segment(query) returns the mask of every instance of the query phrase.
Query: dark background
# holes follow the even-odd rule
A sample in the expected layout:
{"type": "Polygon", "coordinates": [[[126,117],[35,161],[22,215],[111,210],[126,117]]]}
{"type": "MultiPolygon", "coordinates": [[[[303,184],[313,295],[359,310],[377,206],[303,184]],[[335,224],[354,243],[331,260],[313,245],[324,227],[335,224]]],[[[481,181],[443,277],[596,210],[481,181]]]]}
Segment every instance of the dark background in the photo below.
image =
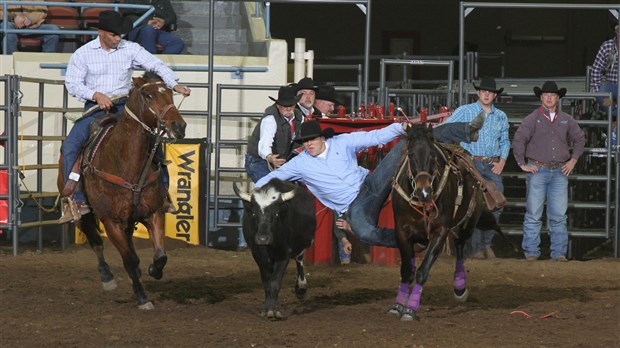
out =
{"type": "MultiPolygon", "coordinates": [[[[468,46],[482,55],[494,55],[505,51],[505,76],[517,78],[569,76],[585,76],[586,65],[591,65],[600,44],[614,35],[609,25],[612,15],[606,10],[511,9],[483,9],[477,8],[467,16],[465,22],[465,40],[468,46]]],[[[458,55],[459,31],[459,2],[455,0],[374,0],[371,5],[371,42],[370,81],[379,80],[379,56],[392,55],[396,59],[406,46],[408,55],[458,55]]],[[[287,40],[290,51],[294,51],[294,38],[306,38],[306,50],[314,50],[316,64],[363,64],[365,23],[365,15],[353,4],[294,4],[272,3],[271,32],[273,37],[287,40]]],[[[315,80],[322,82],[355,80],[355,75],[352,71],[315,70],[315,80]]],[[[490,75],[500,77],[501,59],[481,59],[479,63],[479,76],[490,75]]],[[[446,78],[445,68],[416,69],[411,70],[409,77],[427,79],[446,78]]],[[[561,1],[547,0],[528,3],[575,3],[618,4],[617,0],[577,1],[561,1]]]]}

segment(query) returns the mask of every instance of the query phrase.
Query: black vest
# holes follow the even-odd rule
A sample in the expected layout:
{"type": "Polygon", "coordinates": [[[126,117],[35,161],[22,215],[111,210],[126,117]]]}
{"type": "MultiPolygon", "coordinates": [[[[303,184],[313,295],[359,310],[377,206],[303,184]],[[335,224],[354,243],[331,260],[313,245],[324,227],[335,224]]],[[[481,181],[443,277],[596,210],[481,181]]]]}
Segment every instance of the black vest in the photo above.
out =
{"type": "MultiPolygon", "coordinates": [[[[266,109],[261,119],[254,129],[248,143],[247,151],[249,154],[260,158],[258,151],[258,145],[260,138],[260,126],[265,117],[269,115],[273,115],[277,126],[276,132],[272,146],[272,154],[280,155],[279,158],[287,159],[293,149],[294,149],[302,145],[300,144],[292,142],[291,131],[291,127],[287,119],[281,115],[275,104],[273,104],[266,109]]],[[[296,138],[300,136],[301,125],[303,116],[300,110],[295,109],[293,122],[295,127],[296,138]]]]}

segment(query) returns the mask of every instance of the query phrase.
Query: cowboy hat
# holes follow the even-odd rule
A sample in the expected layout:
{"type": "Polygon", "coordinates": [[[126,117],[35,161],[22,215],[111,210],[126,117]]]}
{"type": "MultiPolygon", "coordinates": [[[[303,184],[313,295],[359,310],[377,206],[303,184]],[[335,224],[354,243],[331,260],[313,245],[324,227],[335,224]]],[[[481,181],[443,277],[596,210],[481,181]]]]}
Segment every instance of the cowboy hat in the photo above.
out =
{"type": "Polygon", "coordinates": [[[302,123],[299,137],[297,137],[294,141],[298,143],[302,143],[306,141],[311,140],[320,136],[327,138],[331,138],[334,134],[333,128],[327,128],[322,130],[319,124],[316,120],[310,120],[302,123]]]}
{"type": "Polygon", "coordinates": [[[542,88],[536,87],[536,85],[533,89],[534,93],[537,98],[540,98],[541,94],[544,93],[553,93],[557,94],[560,98],[564,97],[567,91],[567,89],[566,88],[562,88],[558,89],[558,87],[556,83],[552,81],[548,81],[543,84],[542,88]]]}
{"type": "Polygon", "coordinates": [[[133,25],[131,19],[122,17],[121,14],[115,11],[104,11],[99,14],[99,22],[96,24],[94,26],[101,30],[113,33],[119,35],[127,34],[133,29],[133,25]]]}
{"type": "Polygon", "coordinates": [[[335,88],[332,86],[319,86],[316,95],[316,100],[323,100],[331,102],[337,105],[343,104],[336,98],[335,88]]]}
{"type": "Polygon", "coordinates": [[[301,98],[301,96],[296,96],[294,88],[290,86],[283,86],[279,88],[278,94],[278,98],[274,99],[273,97],[269,96],[269,98],[277,104],[284,106],[292,106],[296,104],[301,98]]]}
{"type": "Polygon", "coordinates": [[[472,83],[475,89],[478,90],[483,90],[492,92],[497,94],[501,94],[502,93],[504,89],[503,88],[497,89],[496,86],[496,81],[491,77],[483,77],[481,80],[479,87],[478,85],[477,87],[475,83],[472,83]]]}
{"type": "Polygon", "coordinates": [[[318,90],[318,86],[314,85],[313,79],[309,77],[304,77],[297,82],[290,85],[294,88],[295,93],[297,93],[301,90],[306,89],[314,90],[315,92],[318,90]]]}

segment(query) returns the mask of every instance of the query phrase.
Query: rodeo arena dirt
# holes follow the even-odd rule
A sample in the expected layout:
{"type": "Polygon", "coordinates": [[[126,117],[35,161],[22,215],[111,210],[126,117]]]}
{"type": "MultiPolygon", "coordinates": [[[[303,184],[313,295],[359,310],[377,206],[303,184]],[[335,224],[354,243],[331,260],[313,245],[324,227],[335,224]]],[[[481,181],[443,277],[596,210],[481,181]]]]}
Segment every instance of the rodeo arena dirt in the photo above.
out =
{"type": "MultiPolygon", "coordinates": [[[[452,47],[458,38],[459,56],[413,56],[404,51],[401,59],[370,57],[370,30],[361,31],[360,8],[370,26],[370,0],[351,0],[364,47],[364,69],[352,52],[317,51],[317,57],[334,55],[336,63],[356,73],[348,81],[330,64],[314,64],[314,51],[305,49],[305,39],[295,39],[295,49],[276,30],[278,24],[291,32],[293,25],[275,19],[271,37],[265,3],[246,1],[172,1],[181,20],[177,32],[187,43],[185,54],[159,56],[193,93],[174,93],[161,81],[149,81],[136,70],[125,111],[113,130],[132,129],[132,137],[110,130],[101,136],[81,177],[92,209],[78,221],[82,205],[69,205],[67,223],[61,224],[57,183],[61,145],[85,107],[64,86],[69,57],[81,43],[63,36],[63,53],[18,52],[0,55],[0,146],[0,273],[0,347],[295,347],[477,347],[603,348],[620,347],[620,260],[619,255],[620,147],[613,142],[611,107],[596,107],[595,98],[610,94],[589,91],[588,73],[559,67],[547,75],[528,72],[535,67],[513,54],[525,41],[537,49],[536,59],[574,50],[581,58],[560,57],[572,65],[592,60],[592,38],[604,37],[603,29],[585,39],[579,22],[598,23],[610,9],[617,15],[620,5],[561,4],[565,9],[580,10],[578,21],[557,10],[552,17],[536,11],[531,18],[519,11],[491,18],[507,22],[496,26],[488,18],[470,17],[470,22],[492,26],[501,38],[501,73],[494,73],[502,90],[494,104],[510,116],[510,139],[526,115],[541,104],[533,92],[551,76],[568,91],[559,108],[577,120],[587,139],[586,150],[569,176],[568,253],[562,262],[550,260],[548,228],[543,228],[540,260],[527,260],[509,244],[522,245],[526,178],[511,152],[502,173],[507,202],[499,222],[506,238],[494,237],[493,255],[456,262],[454,240],[463,241],[455,231],[442,230],[447,244],[433,243],[416,254],[417,273],[430,276],[423,286],[415,284],[405,305],[394,305],[408,289],[401,281],[399,250],[365,245],[349,234],[353,247],[351,262],[339,262],[331,209],[313,201],[301,209],[309,218],[295,232],[314,241],[301,268],[291,259],[282,280],[276,310],[267,309],[266,293],[278,287],[262,279],[251,249],[266,273],[276,273],[281,256],[295,249],[293,238],[252,238],[247,216],[259,219],[274,211],[270,226],[292,226],[278,219],[294,209],[269,190],[255,190],[245,169],[248,140],[267,107],[288,83],[313,77],[343,99],[334,116],[317,119],[321,133],[310,133],[316,140],[328,126],[338,134],[392,127],[404,121],[443,122],[457,106],[473,100],[479,73],[478,52],[466,52],[464,29],[456,15],[467,16],[463,1],[393,1],[441,10],[431,16],[427,11],[385,11],[390,2],[384,1],[376,12],[390,15],[375,22],[396,24],[386,30],[373,27],[372,38],[382,35],[398,50],[411,23],[426,30],[420,48],[420,33],[411,31],[415,52],[445,40],[452,47]],[[151,157],[128,159],[137,141],[154,157],[156,145],[146,145],[160,131],[170,175],[169,197],[179,209],[164,215],[164,192],[151,157]],[[535,31],[537,25],[567,32],[514,35],[504,28],[517,27],[535,31]],[[135,183],[112,170],[133,164],[142,179],[135,183]],[[505,64],[528,66],[526,77],[505,77],[505,64]],[[216,30],[244,33],[240,44],[221,34],[211,35],[216,30]],[[108,230],[102,250],[97,241],[99,220],[108,230]],[[248,28],[204,28],[209,21],[217,25],[241,23],[248,28]],[[423,260],[441,250],[430,271],[423,260]],[[422,65],[439,67],[443,72],[427,75],[422,65]],[[96,170],[109,182],[93,185],[96,170]],[[585,8],[599,10],[602,15],[586,17],[585,8]],[[247,208],[260,193],[260,208],[247,208]],[[93,160],[105,152],[110,163],[93,160]],[[218,41],[213,50],[206,51],[207,41],[218,41]],[[131,237],[135,220],[144,222],[131,237]],[[399,66],[385,76],[386,64],[399,66]],[[293,79],[289,54],[295,57],[293,79]],[[380,75],[381,81],[369,81],[369,75],[380,75]],[[265,241],[284,240],[275,247],[265,241]]],[[[482,197],[479,184],[466,186],[473,204],[461,204],[462,193],[454,199],[460,210],[439,217],[470,213],[456,226],[464,230],[482,197]]],[[[395,141],[358,152],[358,163],[373,171],[387,156],[395,141]]],[[[417,210],[428,233],[439,215],[434,195],[432,202],[417,210]]],[[[391,202],[379,215],[379,226],[395,226],[391,202]]],[[[467,41],[477,36],[495,45],[491,35],[470,24],[467,41]]],[[[411,164],[404,171],[403,190],[413,188],[411,164]]],[[[355,52],[362,52],[361,42],[338,38],[355,52]]],[[[431,190],[436,178],[436,170],[424,170],[431,190]]],[[[459,166],[442,172],[466,175],[459,166]]],[[[97,5],[67,1],[68,7],[97,5]]],[[[353,33],[353,26],[329,32],[353,33]]],[[[343,11],[333,9],[320,13],[343,15],[343,11]]],[[[419,156],[420,151],[411,151],[404,158],[419,156]]],[[[114,0],[114,7],[133,5],[114,0]]],[[[457,192],[457,178],[448,184],[457,192]]],[[[285,14],[296,22],[303,16],[285,14]]],[[[554,11],[560,2],[544,7],[554,11]]]]}
{"type": "MultiPolygon", "coordinates": [[[[293,291],[295,270],[292,262],[284,278],[280,301],[284,321],[269,321],[260,316],[263,292],[256,265],[249,251],[225,251],[192,246],[173,240],[166,240],[169,258],[162,281],[153,280],[143,272],[142,282],[156,309],[151,311],[137,310],[128,278],[115,248],[105,240],[106,256],[119,285],[115,291],[103,291],[97,272],[95,255],[88,246],[71,246],[65,252],[25,250],[16,258],[5,248],[0,258],[0,346],[5,347],[376,347],[615,347],[620,346],[620,262],[615,259],[600,259],[584,262],[559,263],[550,260],[530,262],[515,257],[466,261],[470,295],[466,303],[455,303],[452,291],[454,256],[441,255],[432,270],[424,292],[418,321],[403,322],[386,313],[394,301],[399,281],[399,268],[375,264],[325,265],[307,265],[308,292],[304,301],[297,300],[293,291]]],[[[146,241],[137,240],[138,254],[143,261],[143,271],[152,256],[152,250],[146,241]]]]}

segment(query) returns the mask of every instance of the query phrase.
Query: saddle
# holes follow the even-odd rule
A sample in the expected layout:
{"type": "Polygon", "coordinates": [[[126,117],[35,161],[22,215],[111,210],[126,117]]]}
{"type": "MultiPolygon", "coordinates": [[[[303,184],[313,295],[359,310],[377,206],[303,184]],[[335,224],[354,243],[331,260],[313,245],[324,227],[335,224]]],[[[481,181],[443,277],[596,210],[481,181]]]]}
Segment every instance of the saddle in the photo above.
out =
{"type": "Polygon", "coordinates": [[[458,167],[472,175],[477,182],[479,187],[482,192],[485,203],[489,211],[494,212],[504,207],[507,201],[503,193],[499,191],[496,185],[491,181],[487,181],[478,171],[473,161],[473,157],[469,154],[461,147],[457,145],[438,143],[438,145],[450,153],[451,153],[458,167]]]}

